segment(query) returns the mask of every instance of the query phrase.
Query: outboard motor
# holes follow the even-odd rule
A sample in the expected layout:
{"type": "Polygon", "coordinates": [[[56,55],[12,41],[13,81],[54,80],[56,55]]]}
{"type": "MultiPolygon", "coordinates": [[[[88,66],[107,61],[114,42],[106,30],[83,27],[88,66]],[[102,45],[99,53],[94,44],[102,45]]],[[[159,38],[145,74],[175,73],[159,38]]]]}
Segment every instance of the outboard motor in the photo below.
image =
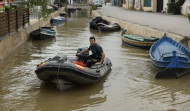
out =
{"type": "MultiPolygon", "coordinates": [[[[79,61],[83,61],[81,62],[86,63],[87,59],[87,57],[89,54],[89,52],[85,52],[87,53],[84,53],[79,56],[78,56],[77,60],[79,61]]],[[[80,53],[85,50],[89,48],[87,47],[81,47],[83,48],[78,48],[77,53],[80,53]]]]}
{"type": "MultiPolygon", "coordinates": [[[[83,48],[78,48],[77,53],[80,53],[85,50],[89,48],[87,47],[81,47],[83,48]]],[[[89,55],[89,52],[85,52],[87,53],[83,53],[82,55],[87,56],[89,55]]]]}

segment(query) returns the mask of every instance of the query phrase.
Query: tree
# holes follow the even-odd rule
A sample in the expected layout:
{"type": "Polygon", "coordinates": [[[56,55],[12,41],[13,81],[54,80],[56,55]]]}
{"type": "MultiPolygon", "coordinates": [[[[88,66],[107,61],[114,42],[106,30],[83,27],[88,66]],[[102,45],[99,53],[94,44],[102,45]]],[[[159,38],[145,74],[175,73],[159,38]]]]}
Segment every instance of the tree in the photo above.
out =
{"type": "Polygon", "coordinates": [[[41,7],[40,10],[41,8],[40,13],[39,15],[41,16],[39,17],[46,18],[53,12],[53,10],[48,8],[49,4],[48,5],[48,0],[21,0],[21,5],[20,3],[21,6],[19,7],[26,7],[26,6],[30,9],[31,8],[35,8],[37,6],[41,7]]]}

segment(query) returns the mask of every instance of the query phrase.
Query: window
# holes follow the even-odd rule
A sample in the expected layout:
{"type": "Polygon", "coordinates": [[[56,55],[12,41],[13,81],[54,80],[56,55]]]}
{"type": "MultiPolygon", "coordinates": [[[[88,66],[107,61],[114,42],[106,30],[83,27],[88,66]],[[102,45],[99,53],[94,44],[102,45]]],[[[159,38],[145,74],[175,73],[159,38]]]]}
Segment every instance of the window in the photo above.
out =
{"type": "Polygon", "coordinates": [[[151,0],[144,0],[144,6],[147,7],[151,7],[151,0]]]}

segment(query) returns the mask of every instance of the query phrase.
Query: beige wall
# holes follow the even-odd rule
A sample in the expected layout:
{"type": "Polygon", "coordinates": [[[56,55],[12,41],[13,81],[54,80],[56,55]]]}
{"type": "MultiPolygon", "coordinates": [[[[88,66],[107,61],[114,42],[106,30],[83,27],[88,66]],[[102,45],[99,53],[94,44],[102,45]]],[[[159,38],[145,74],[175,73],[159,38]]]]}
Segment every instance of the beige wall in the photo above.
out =
{"type": "Polygon", "coordinates": [[[127,9],[129,9],[129,0],[125,0],[125,4],[123,4],[123,7],[127,9]]]}
{"type": "Polygon", "coordinates": [[[153,12],[157,12],[157,0],[152,0],[153,12]]]}
{"type": "Polygon", "coordinates": [[[129,9],[133,9],[134,5],[133,7],[132,4],[131,5],[130,0],[128,0],[129,9]]]}
{"type": "Polygon", "coordinates": [[[143,6],[141,1],[144,1],[142,0],[135,0],[135,4],[134,8],[137,10],[141,10],[141,9],[143,6]]]}
{"type": "Polygon", "coordinates": [[[163,3],[163,11],[166,12],[167,12],[167,6],[168,0],[164,0],[163,3]]]}
{"type": "MultiPolygon", "coordinates": [[[[135,0],[135,4],[134,9],[139,10],[149,11],[153,12],[157,12],[157,0],[151,0],[151,7],[144,7],[144,0],[139,0],[139,3],[138,0],[135,0]]],[[[126,0],[126,3],[124,7],[127,9],[132,9],[133,6],[129,3],[130,1],[131,0],[126,0]]]]}

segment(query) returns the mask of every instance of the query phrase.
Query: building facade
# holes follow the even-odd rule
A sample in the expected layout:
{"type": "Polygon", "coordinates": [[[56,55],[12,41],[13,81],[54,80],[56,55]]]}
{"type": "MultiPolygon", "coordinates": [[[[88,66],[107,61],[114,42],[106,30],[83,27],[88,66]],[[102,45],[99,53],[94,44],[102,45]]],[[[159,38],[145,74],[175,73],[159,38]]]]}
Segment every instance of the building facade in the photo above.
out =
{"type": "Polygon", "coordinates": [[[170,2],[175,2],[175,0],[125,0],[125,4],[122,6],[125,7],[126,9],[130,9],[141,10],[151,12],[167,12],[167,4],[170,2]]]}
{"type": "Polygon", "coordinates": [[[189,13],[190,15],[190,0],[186,0],[182,6],[181,9],[181,14],[185,15],[186,17],[189,13]]]}

